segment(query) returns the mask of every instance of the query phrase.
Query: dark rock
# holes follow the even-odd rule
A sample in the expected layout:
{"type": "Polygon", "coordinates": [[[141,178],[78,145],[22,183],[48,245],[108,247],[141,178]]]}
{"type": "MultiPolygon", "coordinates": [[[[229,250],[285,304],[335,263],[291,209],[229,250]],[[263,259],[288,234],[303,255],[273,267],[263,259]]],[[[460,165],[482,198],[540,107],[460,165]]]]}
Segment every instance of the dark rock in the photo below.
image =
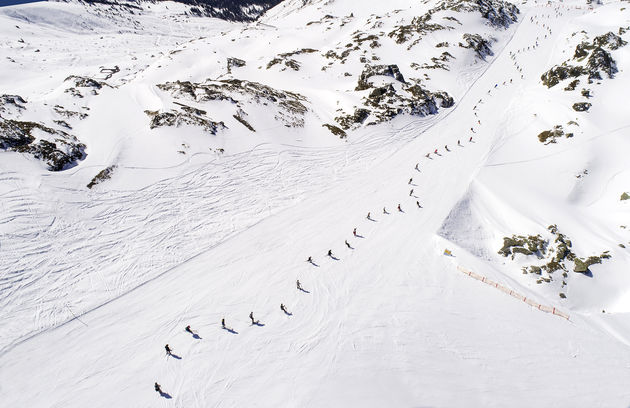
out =
{"type": "Polygon", "coordinates": [[[404,83],[405,80],[399,69],[397,65],[366,65],[358,80],[358,84],[355,90],[359,91],[362,90],[369,89],[371,86],[368,81],[371,77],[376,76],[388,76],[393,78],[396,80],[404,83]]]}
{"type": "Polygon", "coordinates": [[[581,102],[579,103],[574,103],[572,107],[574,110],[579,112],[588,111],[592,105],[591,103],[585,102],[581,102]]]}
{"type": "Polygon", "coordinates": [[[480,59],[485,60],[486,57],[494,55],[491,49],[491,45],[489,41],[483,38],[477,34],[469,34],[467,33],[462,35],[466,43],[465,44],[459,43],[459,46],[465,48],[473,49],[480,59]]]}
{"type": "Polygon", "coordinates": [[[50,171],[60,171],[75,166],[77,161],[84,159],[86,155],[84,151],[86,146],[78,141],[75,137],[62,131],[52,129],[36,122],[26,122],[0,118],[0,148],[33,155],[34,157],[47,163],[50,171]],[[36,130],[54,139],[51,140],[37,139],[33,133],[36,130]]]}

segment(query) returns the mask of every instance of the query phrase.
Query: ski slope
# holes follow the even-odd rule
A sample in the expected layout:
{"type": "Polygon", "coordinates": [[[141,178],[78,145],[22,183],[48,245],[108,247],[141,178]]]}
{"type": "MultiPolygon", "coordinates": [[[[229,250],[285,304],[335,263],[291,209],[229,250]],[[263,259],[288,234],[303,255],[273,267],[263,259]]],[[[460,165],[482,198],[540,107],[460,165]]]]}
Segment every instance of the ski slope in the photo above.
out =
{"type": "MultiPolygon", "coordinates": [[[[252,52],[273,35],[301,45],[306,36],[285,37],[319,13],[362,15],[351,2],[302,4],[288,0],[269,12],[262,22],[275,28],[220,26],[227,34],[197,46],[199,50],[168,54],[174,43],[164,44],[165,57],[143,69],[139,53],[124,81],[90,101],[92,116],[75,129],[94,129],[87,161],[62,173],[48,173],[36,161],[4,151],[0,167],[2,322],[0,329],[0,400],[8,406],[260,407],[401,406],[627,406],[630,396],[628,298],[630,257],[621,242],[629,243],[628,208],[618,197],[627,187],[628,120],[622,103],[629,79],[623,70],[629,54],[623,47],[615,54],[620,72],[594,89],[593,108],[587,113],[573,112],[566,92],[541,86],[540,74],[572,52],[571,34],[582,29],[594,30],[594,36],[629,23],[630,11],[615,1],[590,10],[579,2],[519,4],[519,21],[497,36],[493,56],[483,63],[459,59],[451,72],[434,74],[432,82],[448,81],[457,104],[428,118],[401,116],[388,123],[360,128],[345,141],[324,139],[319,125],[298,131],[272,128],[248,136],[217,135],[227,155],[208,152],[206,136],[188,128],[160,135],[181,137],[173,141],[150,134],[135,103],[145,108],[169,103],[151,86],[183,75],[206,76],[210,62],[190,60],[200,50],[223,49],[227,56],[232,37],[252,52]],[[576,251],[594,254],[609,249],[613,258],[592,267],[592,277],[570,272],[568,298],[560,299],[555,285],[540,285],[519,270],[526,260],[511,261],[496,254],[505,235],[542,233],[554,223],[573,240],[576,251]],[[542,312],[458,271],[458,266],[482,274],[530,298],[568,313],[570,320],[542,312]],[[576,119],[580,126],[573,138],[544,146],[535,137],[540,131],[576,119]],[[120,166],[114,178],[91,192],[83,187],[98,169],[115,161],[120,166]],[[171,150],[184,139],[193,151],[183,160],[171,150]],[[151,387],[157,380],[165,394],[160,396],[151,387]],[[167,342],[177,357],[164,356],[167,342]],[[262,324],[250,325],[249,312],[262,324]],[[198,339],[183,330],[190,324],[198,339]],[[222,317],[231,331],[221,329],[222,317]],[[587,167],[588,176],[576,178],[587,167]],[[295,288],[298,278],[305,291],[295,288]]],[[[300,85],[314,102],[313,117],[331,115],[324,105],[335,105],[321,81],[300,85]]],[[[3,21],[15,13],[78,6],[54,4],[15,6],[2,14],[3,21]]],[[[55,82],[27,71],[9,90],[26,93],[32,78],[55,82]]],[[[266,81],[298,85],[305,79],[268,75],[266,81]]],[[[33,38],[46,38],[50,22],[35,22],[33,38]]],[[[71,68],[101,66],[99,52],[71,68]]],[[[202,31],[218,23],[195,21],[181,24],[202,31]]],[[[8,88],[14,71],[2,70],[2,83],[8,88]]],[[[55,64],[60,79],[69,73],[63,63],[55,64]]],[[[382,13],[404,6],[378,4],[382,13]]],[[[245,75],[255,79],[254,66],[245,75]]]]}

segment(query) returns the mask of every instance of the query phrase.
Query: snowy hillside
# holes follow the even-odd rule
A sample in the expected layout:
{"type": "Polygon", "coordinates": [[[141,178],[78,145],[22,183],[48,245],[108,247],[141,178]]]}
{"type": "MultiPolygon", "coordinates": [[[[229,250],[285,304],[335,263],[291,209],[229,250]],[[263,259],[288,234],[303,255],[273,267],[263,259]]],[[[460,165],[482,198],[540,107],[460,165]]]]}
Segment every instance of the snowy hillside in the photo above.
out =
{"type": "Polygon", "coordinates": [[[285,0],[252,24],[232,23],[191,12],[192,6],[174,2],[102,4],[47,2],[0,7],[0,400],[11,406],[329,407],[334,406],[628,406],[630,328],[630,174],[626,68],[630,62],[630,9],[624,1],[505,2],[498,0],[461,1],[285,0]]]}

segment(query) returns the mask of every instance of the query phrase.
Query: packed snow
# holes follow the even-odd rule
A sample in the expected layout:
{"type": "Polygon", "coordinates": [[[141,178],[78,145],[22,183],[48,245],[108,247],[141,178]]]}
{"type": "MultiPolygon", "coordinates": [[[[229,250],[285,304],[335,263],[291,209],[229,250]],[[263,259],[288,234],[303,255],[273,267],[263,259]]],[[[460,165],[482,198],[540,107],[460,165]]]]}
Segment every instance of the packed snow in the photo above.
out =
{"type": "Polygon", "coordinates": [[[0,390],[2,405],[25,407],[233,407],[532,406],[613,407],[630,405],[630,323],[630,200],[619,199],[630,192],[630,123],[624,98],[630,83],[625,68],[630,61],[630,9],[623,1],[518,2],[513,22],[505,2],[481,1],[505,12],[505,20],[491,20],[478,11],[455,7],[476,2],[349,1],[283,1],[254,23],[246,24],[190,15],[188,6],[172,2],[87,5],[75,2],[31,3],[0,8],[0,137],[15,123],[37,123],[34,141],[82,144],[84,156],[66,161],[58,172],[36,152],[0,145],[0,390]],[[615,73],[589,79],[585,72],[546,87],[540,76],[561,64],[587,66],[597,51],[614,59],[615,73]],[[428,109],[410,115],[414,85],[424,88],[428,109]],[[363,120],[343,122],[361,109],[370,111],[363,120]],[[385,67],[369,78],[367,65],[385,67]],[[580,44],[589,54],[582,58],[574,55],[580,44]],[[368,78],[367,89],[360,89],[359,77],[368,78]],[[586,272],[573,271],[590,259],[586,272]],[[575,103],[591,103],[584,112],[575,103]]]}

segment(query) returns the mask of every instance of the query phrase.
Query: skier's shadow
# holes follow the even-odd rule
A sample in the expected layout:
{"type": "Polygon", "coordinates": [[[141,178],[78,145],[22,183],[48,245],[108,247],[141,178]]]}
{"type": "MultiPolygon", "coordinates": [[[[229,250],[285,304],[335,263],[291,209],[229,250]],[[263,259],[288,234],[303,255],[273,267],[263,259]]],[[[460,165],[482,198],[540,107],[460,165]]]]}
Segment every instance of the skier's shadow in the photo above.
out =
{"type": "Polygon", "coordinates": [[[372,218],[367,218],[367,220],[374,222],[378,222],[378,221],[372,218]]]}
{"type": "Polygon", "coordinates": [[[182,358],[182,357],[173,353],[171,353],[170,356],[178,360],[181,360],[182,358]]]}
{"type": "Polygon", "coordinates": [[[356,249],[352,246],[350,245],[347,245],[347,249],[348,248],[352,250],[356,249]]]}
{"type": "Polygon", "coordinates": [[[313,261],[309,261],[309,263],[315,267],[319,267],[321,266],[317,264],[313,261]]]}
{"type": "Polygon", "coordinates": [[[265,325],[266,324],[259,322],[261,321],[256,321],[251,324],[259,327],[264,327],[265,325]]]}
{"type": "Polygon", "coordinates": [[[226,328],[222,328],[232,334],[240,334],[232,328],[224,327],[226,328]]]}
{"type": "Polygon", "coordinates": [[[282,311],[288,316],[293,316],[293,313],[289,312],[285,310],[282,311]]]}
{"type": "Polygon", "coordinates": [[[172,396],[169,394],[165,392],[160,391],[160,396],[166,399],[172,399],[172,396]]]}
{"type": "Polygon", "coordinates": [[[341,260],[339,258],[334,256],[335,255],[330,255],[330,258],[336,261],[337,261],[341,260]]]}
{"type": "Polygon", "coordinates": [[[203,338],[201,337],[197,334],[195,332],[192,336],[194,339],[200,340],[203,338]]]}
{"type": "Polygon", "coordinates": [[[299,290],[305,293],[310,294],[310,291],[308,291],[302,288],[299,288],[299,290]]]}
{"type": "Polygon", "coordinates": [[[365,237],[361,235],[357,234],[356,233],[355,237],[358,238],[364,239],[365,237]]]}

